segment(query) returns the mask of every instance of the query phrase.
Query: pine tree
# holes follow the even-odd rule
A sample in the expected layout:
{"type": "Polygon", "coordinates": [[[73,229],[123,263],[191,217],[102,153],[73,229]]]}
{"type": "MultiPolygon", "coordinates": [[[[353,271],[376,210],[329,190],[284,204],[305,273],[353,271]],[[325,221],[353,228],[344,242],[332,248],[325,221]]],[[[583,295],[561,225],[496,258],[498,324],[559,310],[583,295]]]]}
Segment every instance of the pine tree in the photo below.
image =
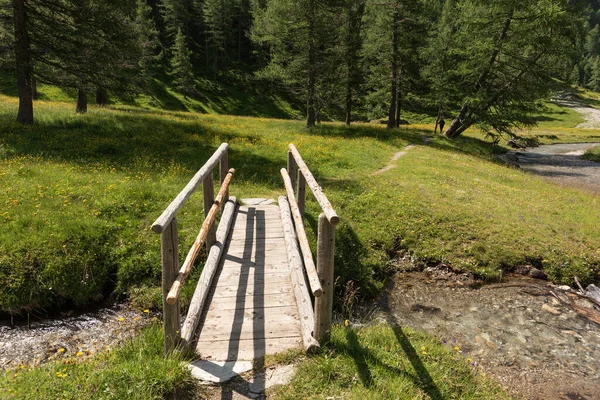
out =
{"type": "Polygon", "coordinates": [[[179,29],[176,36],[174,45],[172,49],[172,57],[171,61],[173,81],[177,89],[183,93],[185,98],[187,99],[187,95],[193,91],[194,87],[194,78],[191,60],[191,53],[186,44],[186,39],[181,30],[179,29]]]}
{"type": "Polygon", "coordinates": [[[158,37],[158,31],[151,14],[153,9],[146,3],[146,0],[137,0],[136,16],[134,21],[139,42],[140,53],[140,57],[138,61],[139,75],[143,83],[151,76],[151,71],[157,60],[159,60],[162,54],[160,50],[160,43],[158,37]]]}
{"type": "Polygon", "coordinates": [[[396,129],[399,125],[402,100],[408,93],[418,79],[419,63],[419,51],[426,33],[420,16],[422,12],[420,2],[416,0],[390,0],[383,2],[376,0],[367,1],[364,44],[364,53],[367,66],[367,85],[369,92],[367,99],[373,114],[382,114],[387,111],[388,120],[387,127],[396,129]]]}
{"type": "Polygon", "coordinates": [[[253,27],[253,38],[260,45],[269,46],[271,57],[269,63],[258,75],[281,81],[295,93],[301,96],[306,103],[306,127],[311,129],[320,118],[320,114],[331,102],[340,97],[338,92],[343,89],[342,81],[344,64],[339,49],[341,28],[343,21],[339,8],[324,0],[274,0],[266,2],[266,8],[258,7],[255,11],[255,23],[253,27]]]}

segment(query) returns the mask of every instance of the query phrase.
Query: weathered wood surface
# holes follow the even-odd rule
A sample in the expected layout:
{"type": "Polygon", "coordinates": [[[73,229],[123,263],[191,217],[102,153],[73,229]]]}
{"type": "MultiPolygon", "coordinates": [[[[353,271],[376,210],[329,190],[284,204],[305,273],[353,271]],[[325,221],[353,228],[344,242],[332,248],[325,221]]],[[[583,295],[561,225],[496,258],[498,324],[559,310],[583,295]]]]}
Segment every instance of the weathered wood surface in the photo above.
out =
{"type": "MultiPolygon", "coordinates": [[[[209,214],[212,207],[215,199],[214,194],[214,184],[213,175],[212,173],[207,176],[203,182],[203,209],[205,220],[208,219],[209,214]]],[[[213,224],[207,234],[205,243],[208,249],[216,242],[216,230],[213,224]]],[[[223,200],[225,201],[226,196],[227,195],[223,194],[223,200]]]]}
{"type": "Polygon", "coordinates": [[[162,282],[163,316],[164,342],[164,348],[165,354],[170,353],[173,349],[179,345],[180,337],[179,331],[180,327],[180,311],[178,299],[172,304],[167,302],[168,293],[178,273],[178,232],[177,219],[173,218],[161,235],[161,248],[162,282]]]}
{"type": "MultiPolygon", "coordinates": [[[[328,199],[305,163],[294,145],[290,143],[289,149],[299,169],[303,175],[306,181],[306,183],[311,189],[314,196],[331,224],[335,225],[339,222],[339,218],[328,199]]],[[[289,172],[290,176],[295,172],[290,170],[289,172]]],[[[291,183],[295,183],[295,179],[293,179],[291,183]]]]}
{"type": "MultiPolygon", "coordinates": [[[[283,179],[287,194],[288,206],[291,210],[294,222],[296,235],[298,240],[303,257],[305,270],[308,278],[312,294],[316,297],[321,296],[322,292],[321,284],[320,284],[312,254],[308,240],[306,236],[303,218],[296,201],[294,197],[294,193],[292,183],[286,169],[281,169],[280,173],[283,179]]],[[[280,201],[280,208],[281,206],[281,199],[280,201]]]]}
{"type": "Polygon", "coordinates": [[[221,187],[216,199],[203,223],[200,231],[197,237],[189,251],[176,279],[175,280],[167,297],[167,303],[172,304],[178,299],[183,283],[191,271],[192,266],[214,223],[222,202],[235,171],[234,169],[230,169],[226,178],[221,187]]]}
{"type": "Polygon", "coordinates": [[[301,324],[301,329],[304,347],[306,351],[312,351],[320,346],[313,336],[314,322],[314,313],[311,300],[306,282],[300,251],[296,240],[296,236],[292,221],[290,208],[288,200],[283,196],[279,197],[280,212],[282,220],[289,263],[290,263],[290,272],[301,324]]]}
{"type": "Polygon", "coordinates": [[[220,146],[211,157],[204,165],[194,176],[184,188],[169,205],[157,220],[152,224],[152,230],[157,233],[162,233],[165,227],[167,226],[184,204],[204,180],[213,170],[216,165],[227,152],[229,147],[227,143],[220,144],[220,146]]]}
{"type": "Polygon", "coordinates": [[[231,197],[226,203],[223,210],[223,214],[216,235],[216,241],[211,248],[190,304],[187,316],[182,327],[182,340],[185,345],[189,344],[192,339],[203,311],[210,288],[212,282],[219,264],[224,247],[233,221],[236,205],[236,197],[231,197]]]}
{"type": "Polygon", "coordinates": [[[242,360],[251,360],[270,354],[301,346],[302,342],[299,316],[291,281],[279,209],[276,205],[260,205],[258,206],[240,206],[233,221],[231,232],[223,253],[218,271],[213,281],[198,331],[196,351],[203,359],[223,361],[242,360]]]}
{"type": "Polygon", "coordinates": [[[335,225],[329,222],[325,214],[321,213],[318,220],[317,266],[318,275],[323,289],[323,295],[315,299],[315,318],[314,337],[322,344],[329,341],[332,319],[334,280],[334,258],[335,236],[335,225]]]}

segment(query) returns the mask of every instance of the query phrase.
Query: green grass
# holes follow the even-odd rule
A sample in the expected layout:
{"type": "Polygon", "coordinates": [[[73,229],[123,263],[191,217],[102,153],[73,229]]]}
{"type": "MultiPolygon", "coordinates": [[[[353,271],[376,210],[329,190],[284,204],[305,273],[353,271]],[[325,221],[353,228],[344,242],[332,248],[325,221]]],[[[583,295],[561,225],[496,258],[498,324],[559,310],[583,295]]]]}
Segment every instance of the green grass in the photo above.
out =
{"type": "Polygon", "coordinates": [[[332,340],[320,354],[310,357],[298,365],[298,371],[290,385],[276,388],[271,394],[274,399],[297,399],[300,393],[303,399],[343,398],[348,399],[443,399],[447,398],[464,399],[506,399],[510,398],[496,383],[485,377],[485,373],[477,366],[476,361],[454,349],[454,345],[450,339],[447,344],[425,334],[394,325],[390,326],[382,324],[357,329],[337,326],[332,330],[332,340]]]}
{"type": "Polygon", "coordinates": [[[157,324],[144,330],[139,336],[116,349],[92,355],[82,352],[77,356],[58,356],[58,360],[36,367],[23,365],[14,369],[0,372],[0,399],[85,399],[158,399],[168,398],[175,393],[190,393],[194,391],[194,384],[189,372],[182,364],[183,359],[178,353],[166,358],[163,354],[162,329],[157,324]]]}
{"type": "MultiPolygon", "coordinates": [[[[332,123],[307,131],[301,122],[271,119],[146,110],[132,107],[91,108],[87,115],[74,115],[71,104],[45,101],[35,102],[36,125],[24,127],[13,122],[17,100],[3,95],[0,110],[0,187],[1,220],[0,247],[0,310],[12,313],[70,303],[78,305],[94,302],[112,293],[116,296],[133,294],[141,308],[160,304],[157,287],[160,278],[159,239],[148,227],[222,141],[231,144],[230,165],[238,170],[231,192],[238,197],[275,197],[284,193],[278,169],[285,166],[287,144],[294,142],[330,198],[342,221],[337,230],[336,270],[340,278],[337,289],[342,295],[345,280],[356,280],[361,296],[377,295],[399,255],[409,255],[417,266],[445,263],[457,269],[473,271],[482,278],[497,279],[503,272],[525,263],[543,267],[555,282],[570,283],[574,274],[584,282],[597,281],[600,270],[600,233],[595,218],[599,198],[576,190],[560,188],[537,177],[497,163],[493,155],[506,149],[489,145],[475,130],[453,142],[439,136],[422,146],[422,138],[432,127],[416,125],[393,132],[367,123],[349,127],[332,123]],[[397,167],[376,177],[370,174],[388,163],[390,156],[410,143],[421,144],[396,162],[397,167]]],[[[194,196],[179,215],[182,258],[201,225],[201,196],[194,196]]],[[[315,201],[308,201],[307,225],[313,245],[319,208],[315,201]]],[[[184,304],[194,285],[185,285],[184,304]]],[[[560,139],[579,137],[563,131],[560,139]]]]}
{"type": "Polygon", "coordinates": [[[583,154],[582,158],[588,160],[598,162],[600,162],[600,146],[596,147],[594,147],[589,149],[583,154]]]}

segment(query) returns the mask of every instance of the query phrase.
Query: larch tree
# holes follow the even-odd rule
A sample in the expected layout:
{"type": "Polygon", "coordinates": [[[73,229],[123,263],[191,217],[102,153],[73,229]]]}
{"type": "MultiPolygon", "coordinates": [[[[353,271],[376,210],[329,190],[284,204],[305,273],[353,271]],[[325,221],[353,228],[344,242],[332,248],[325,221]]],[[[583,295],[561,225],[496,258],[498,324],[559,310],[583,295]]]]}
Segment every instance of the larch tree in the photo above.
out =
{"type": "Polygon", "coordinates": [[[511,134],[514,129],[532,124],[532,115],[540,111],[541,103],[537,100],[547,97],[555,87],[553,77],[564,60],[572,56],[575,38],[580,32],[581,22],[579,9],[567,0],[463,0],[457,2],[456,23],[456,42],[457,62],[449,68],[460,73],[462,80],[461,88],[462,96],[460,108],[445,133],[448,138],[456,138],[474,124],[491,134],[511,134]]]}

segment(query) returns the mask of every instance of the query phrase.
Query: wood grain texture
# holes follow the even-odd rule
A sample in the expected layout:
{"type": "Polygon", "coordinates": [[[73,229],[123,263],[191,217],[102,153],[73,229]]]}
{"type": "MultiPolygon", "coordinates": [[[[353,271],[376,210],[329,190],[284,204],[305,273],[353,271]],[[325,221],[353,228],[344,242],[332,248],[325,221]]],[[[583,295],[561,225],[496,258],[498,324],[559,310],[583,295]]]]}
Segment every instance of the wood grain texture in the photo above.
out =
{"type": "Polygon", "coordinates": [[[208,174],[212,173],[213,169],[227,151],[229,147],[227,143],[222,143],[216,151],[194,176],[184,188],[168,206],[157,220],[152,224],[152,230],[157,233],[161,233],[174,217],[184,204],[204,180],[208,174]]]}
{"type": "Polygon", "coordinates": [[[270,354],[301,346],[300,319],[292,286],[279,209],[277,205],[259,205],[255,206],[239,206],[232,224],[231,232],[220,261],[219,268],[211,287],[198,330],[196,352],[203,358],[222,361],[241,360],[250,360],[270,354]]]}
{"type": "Polygon", "coordinates": [[[171,304],[175,302],[178,298],[183,284],[190,272],[194,262],[214,223],[222,201],[235,172],[235,169],[230,169],[226,178],[222,185],[216,199],[203,223],[200,231],[197,237],[189,251],[176,279],[175,280],[167,297],[167,302],[171,304]]]}
{"type": "Polygon", "coordinates": [[[317,297],[321,296],[322,292],[321,284],[320,284],[312,254],[308,240],[306,236],[302,215],[294,197],[293,187],[289,175],[285,169],[281,169],[280,173],[283,179],[287,194],[288,206],[291,210],[293,217],[296,235],[300,246],[301,252],[303,256],[304,266],[313,296],[317,297]]]}
{"type": "MultiPolygon", "coordinates": [[[[289,149],[299,169],[304,176],[306,183],[311,189],[314,196],[331,224],[335,225],[339,222],[339,218],[328,199],[305,163],[294,145],[290,143],[289,149]]],[[[290,176],[294,171],[289,170],[290,176]]]]}
{"type": "Polygon", "coordinates": [[[173,303],[168,303],[167,300],[168,293],[178,273],[178,230],[177,219],[173,218],[161,235],[161,248],[162,282],[163,316],[164,344],[165,355],[171,352],[179,345],[180,339],[180,309],[178,300],[173,303]]]}
{"type": "Polygon", "coordinates": [[[329,222],[325,214],[319,214],[318,227],[317,264],[317,269],[323,290],[323,295],[315,299],[315,320],[314,335],[321,345],[322,344],[329,341],[332,319],[333,298],[334,284],[334,257],[335,235],[335,226],[329,222]]]}
{"type": "Polygon", "coordinates": [[[319,347],[319,343],[313,338],[313,330],[315,325],[314,318],[314,313],[311,300],[305,278],[301,255],[299,250],[293,225],[290,213],[290,207],[286,197],[279,197],[280,211],[282,219],[286,245],[290,267],[290,274],[300,318],[301,330],[304,347],[306,351],[312,351],[319,347]]]}
{"type": "Polygon", "coordinates": [[[216,233],[216,242],[211,248],[206,262],[192,298],[187,315],[182,328],[182,339],[183,345],[187,346],[191,342],[206,303],[206,299],[210,290],[215,274],[220,262],[222,253],[233,221],[236,205],[236,197],[230,197],[223,209],[223,214],[216,233]]]}

